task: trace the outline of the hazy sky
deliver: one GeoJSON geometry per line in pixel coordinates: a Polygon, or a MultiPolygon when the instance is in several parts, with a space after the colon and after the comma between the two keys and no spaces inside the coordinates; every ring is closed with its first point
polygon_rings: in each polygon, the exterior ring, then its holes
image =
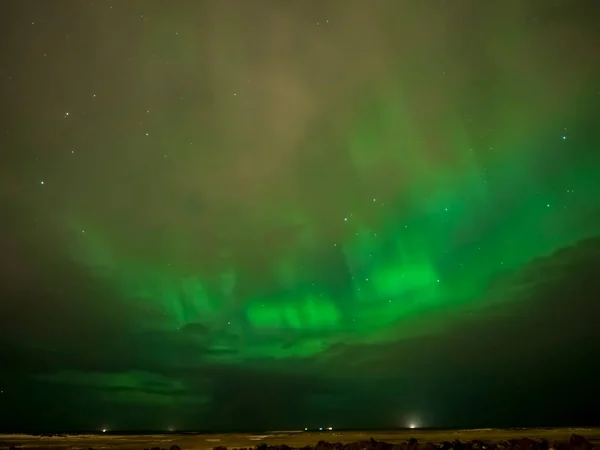
{"type": "Polygon", "coordinates": [[[264,429],[318,427],[484,426],[582,424],[598,421],[600,330],[600,17],[592,1],[534,0],[145,1],[4,0],[0,8],[0,426],[6,430],[59,429],[264,429]]]}

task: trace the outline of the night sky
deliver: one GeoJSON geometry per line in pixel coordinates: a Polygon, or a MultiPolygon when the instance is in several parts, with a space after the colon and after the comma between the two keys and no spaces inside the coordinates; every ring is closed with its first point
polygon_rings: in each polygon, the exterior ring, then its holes
{"type": "Polygon", "coordinates": [[[433,426],[473,427],[588,424],[600,421],[600,9],[591,1],[568,0],[286,1],[246,0],[148,1],[3,0],[0,4],[0,422],[2,430],[267,429],[433,426]]]}

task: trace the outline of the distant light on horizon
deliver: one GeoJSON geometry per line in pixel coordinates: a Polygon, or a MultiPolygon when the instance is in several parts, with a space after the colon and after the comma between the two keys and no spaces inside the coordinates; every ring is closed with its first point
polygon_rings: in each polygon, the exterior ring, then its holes
{"type": "Polygon", "coordinates": [[[412,424],[409,424],[409,428],[412,429],[418,428],[416,427],[418,426],[414,423],[410,423],[412,424]]]}
{"type": "Polygon", "coordinates": [[[102,432],[105,433],[107,432],[107,429],[102,429],[102,432]]]}

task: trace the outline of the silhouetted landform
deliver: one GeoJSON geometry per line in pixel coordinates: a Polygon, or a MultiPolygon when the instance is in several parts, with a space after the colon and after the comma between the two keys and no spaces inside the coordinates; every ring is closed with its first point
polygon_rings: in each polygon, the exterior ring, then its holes
{"type": "Polygon", "coordinates": [[[600,450],[600,428],[584,429],[485,429],[463,430],[400,430],[375,433],[380,435],[378,439],[370,438],[371,433],[346,431],[322,433],[304,432],[276,432],[260,435],[230,433],[226,434],[197,434],[181,433],[177,434],[125,435],[96,434],[36,436],[30,435],[0,435],[0,449],[21,450],[70,450],[76,448],[80,450],[106,449],[111,450],[297,450],[594,450],[594,446],[600,450]],[[260,444],[243,445],[250,440],[260,444]],[[578,431],[586,432],[586,437],[579,435],[578,431]],[[328,437],[332,442],[325,441],[328,437]]]}
{"type": "MultiPolygon", "coordinates": [[[[445,441],[439,444],[428,442],[421,444],[414,438],[399,444],[394,444],[373,439],[357,441],[349,443],[319,441],[316,446],[307,446],[297,449],[284,445],[270,446],[266,444],[261,444],[253,448],[241,448],[232,450],[594,450],[594,445],[581,435],[573,434],[567,442],[555,442],[551,443],[545,439],[534,440],[529,438],[513,439],[496,443],[475,440],[463,443],[457,439],[452,442],[445,441]]],[[[217,446],[212,450],[230,450],[226,447],[217,446]]],[[[169,450],[181,450],[178,446],[174,445],[169,450]]],[[[153,450],[165,450],[167,449],[154,448],[153,450]]]]}
{"type": "MultiPolygon", "coordinates": [[[[464,443],[458,440],[436,444],[430,442],[420,443],[417,439],[412,438],[405,442],[396,444],[376,440],[372,438],[348,443],[319,441],[316,446],[306,446],[299,448],[290,447],[284,444],[272,446],[265,443],[252,447],[235,448],[232,450],[594,450],[594,445],[587,439],[581,435],[573,434],[568,441],[558,442],[550,442],[544,438],[535,440],[529,438],[513,439],[496,443],[475,440],[464,443]]],[[[150,447],[143,450],[167,450],[167,448],[161,447],[150,447]]],[[[168,450],[181,450],[179,445],[171,445],[168,450]]],[[[225,446],[217,446],[212,450],[230,450],[225,446]]],[[[8,450],[20,450],[20,447],[11,446],[8,450]]],[[[92,447],[87,450],[94,450],[92,447]]]]}

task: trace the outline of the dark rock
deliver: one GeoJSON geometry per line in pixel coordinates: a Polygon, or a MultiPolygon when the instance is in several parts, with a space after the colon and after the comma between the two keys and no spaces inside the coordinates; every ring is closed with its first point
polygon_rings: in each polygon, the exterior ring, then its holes
{"type": "Polygon", "coordinates": [[[416,438],[410,438],[407,442],[407,450],[418,450],[419,448],[419,444],[416,438]]]}
{"type": "Polygon", "coordinates": [[[177,445],[172,445],[170,448],[170,450],[181,450],[181,448],[177,445]]]}
{"type": "Polygon", "coordinates": [[[377,449],[379,442],[372,437],[368,439],[370,440],[364,440],[360,441],[360,443],[363,449],[373,450],[377,449]]]}
{"type": "Polygon", "coordinates": [[[319,441],[316,446],[315,449],[316,450],[330,450],[334,448],[334,444],[324,441],[319,441]]]}
{"type": "Polygon", "coordinates": [[[594,448],[593,444],[584,437],[580,435],[573,434],[569,441],[569,446],[570,450],[593,450],[594,448]]]}
{"type": "Polygon", "coordinates": [[[497,446],[498,450],[505,450],[509,448],[510,447],[510,443],[508,441],[502,440],[497,443],[497,446]]]}
{"type": "Polygon", "coordinates": [[[535,450],[536,448],[536,442],[533,440],[529,438],[523,438],[519,439],[513,439],[509,441],[510,447],[514,450],[535,450]]]}
{"type": "Polygon", "coordinates": [[[344,450],[362,450],[361,444],[360,443],[355,441],[355,442],[348,443],[344,445],[344,450]]]}
{"type": "Polygon", "coordinates": [[[372,440],[377,443],[375,445],[370,448],[373,450],[391,450],[393,446],[393,444],[382,441],[376,441],[372,440]]]}
{"type": "Polygon", "coordinates": [[[474,440],[470,442],[472,450],[487,450],[487,445],[483,442],[479,440],[474,440]]]}
{"type": "Polygon", "coordinates": [[[536,446],[537,450],[549,450],[549,443],[546,439],[542,438],[536,442],[536,446]]]}

